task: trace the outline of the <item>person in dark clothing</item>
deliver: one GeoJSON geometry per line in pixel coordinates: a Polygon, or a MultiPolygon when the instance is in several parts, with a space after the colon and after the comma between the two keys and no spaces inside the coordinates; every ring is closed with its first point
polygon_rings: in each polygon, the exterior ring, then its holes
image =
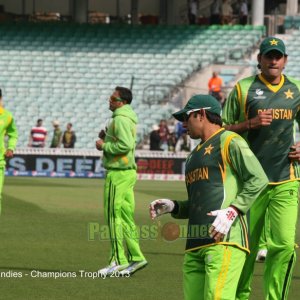
{"type": "Polygon", "coordinates": [[[160,147],[160,141],[159,126],[157,125],[153,125],[152,129],[153,129],[150,134],[150,150],[158,151],[162,151],[162,149],[160,147]]]}
{"type": "Polygon", "coordinates": [[[74,148],[75,143],[76,141],[76,137],[75,133],[72,129],[72,125],[73,124],[69,123],[67,125],[67,130],[64,132],[62,142],[64,146],[64,148],[74,148]]]}

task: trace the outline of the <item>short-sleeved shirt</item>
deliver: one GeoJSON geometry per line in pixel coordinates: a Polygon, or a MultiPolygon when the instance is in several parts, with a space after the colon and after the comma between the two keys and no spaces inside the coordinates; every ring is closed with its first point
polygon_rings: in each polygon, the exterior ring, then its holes
{"type": "Polygon", "coordinates": [[[43,147],[44,145],[45,140],[47,135],[47,129],[44,127],[40,126],[36,126],[31,129],[32,145],[34,147],[43,147]]]}
{"type": "Polygon", "coordinates": [[[290,147],[295,144],[295,120],[300,121],[300,115],[299,111],[300,105],[300,82],[290,77],[282,75],[279,85],[271,85],[260,75],[248,77],[238,82],[227,99],[223,112],[223,122],[226,124],[236,124],[255,117],[260,112],[268,109],[272,109],[273,118],[272,123],[268,126],[263,126],[257,129],[250,130],[243,136],[248,140],[251,150],[255,153],[268,177],[271,184],[279,184],[288,181],[299,180],[300,176],[298,162],[291,162],[288,157],[290,151],[290,147]]]}

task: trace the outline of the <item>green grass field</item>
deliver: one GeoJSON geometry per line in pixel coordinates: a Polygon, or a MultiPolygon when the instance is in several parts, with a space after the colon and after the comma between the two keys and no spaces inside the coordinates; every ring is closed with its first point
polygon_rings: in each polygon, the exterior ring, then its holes
{"type": "MultiPolygon", "coordinates": [[[[183,299],[182,284],[182,266],[185,241],[181,239],[171,242],[166,241],[159,236],[148,238],[146,234],[141,241],[141,247],[149,263],[145,269],[138,272],[129,278],[99,278],[93,279],[84,275],[88,276],[107,264],[110,243],[106,240],[101,240],[98,234],[89,236],[89,223],[95,224],[104,225],[103,214],[103,202],[102,195],[104,180],[89,179],[7,178],[5,182],[2,209],[2,215],[0,219],[0,267],[1,275],[18,275],[23,277],[0,277],[0,299],[20,299],[24,300],[45,299],[183,299]],[[42,272],[76,272],[76,278],[56,278],[33,277],[38,273],[34,270],[42,272]]],[[[163,216],[159,223],[154,223],[149,219],[148,206],[150,201],[157,198],[164,197],[179,199],[186,199],[185,187],[183,182],[169,182],[139,181],[136,186],[136,221],[138,226],[162,226],[166,223],[175,221],[169,216],[163,216]]],[[[263,264],[256,264],[252,299],[262,300],[262,278],[263,264]]],[[[300,266],[298,260],[294,273],[289,299],[300,299],[300,266]]],[[[299,229],[296,242],[300,243],[299,229]]]]}

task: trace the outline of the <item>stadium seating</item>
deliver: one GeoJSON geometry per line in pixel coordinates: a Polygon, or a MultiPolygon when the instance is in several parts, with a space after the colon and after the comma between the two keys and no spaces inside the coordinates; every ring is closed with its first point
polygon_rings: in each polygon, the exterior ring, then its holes
{"type": "Polygon", "coordinates": [[[296,30],[294,29],[285,41],[288,57],[288,62],[286,66],[285,67],[284,73],[285,73],[290,76],[294,77],[299,80],[300,80],[300,64],[299,66],[300,58],[300,39],[299,41],[300,35],[300,30],[296,30]]]}
{"type": "Polygon", "coordinates": [[[242,59],[244,54],[252,50],[263,34],[263,27],[243,26],[177,26],[149,25],[139,26],[117,25],[94,25],[88,24],[80,25],[64,23],[28,23],[24,24],[0,24],[0,82],[6,107],[13,112],[20,132],[19,147],[26,147],[30,130],[38,118],[43,118],[51,138],[52,128],[51,121],[58,118],[64,131],[67,122],[72,122],[77,135],[76,148],[93,148],[98,134],[111,114],[108,109],[108,97],[116,85],[129,87],[133,84],[134,99],[132,104],[141,121],[138,127],[138,138],[140,142],[151,129],[151,125],[164,118],[168,118],[175,109],[170,103],[166,103],[175,86],[181,85],[194,72],[214,62],[224,63],[230,55],[234,59],[242,59]]]}
{"type": "Polygon", "coordinates": [[[284,17],[284,21],[283,26],[285,30],[298,29],[300,29],[300,16],[298,15],[296,15],[292,16],[288,15],[284,17]]]}

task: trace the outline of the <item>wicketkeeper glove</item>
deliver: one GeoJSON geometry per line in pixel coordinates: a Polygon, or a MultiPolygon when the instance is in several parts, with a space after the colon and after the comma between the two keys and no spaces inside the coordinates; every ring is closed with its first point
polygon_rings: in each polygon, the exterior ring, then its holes
{"type": "Polygon", "coordinates": [[[172,212],[175,206],[174,202],[172,200],[168,199],[156,199],[150,203],[150,208],[149,206],[150,211],[150,215],[152,219],[153,219],[164,214],[172,212]]]}
{"type": "MultiPolygon", "coordinates": [[[[237,217],[238,213],[237,209],[234,208],[230,206],[231,207],[229,207],[225,209],[212,211],[208,214],[212,216],[216,216],[216,217],[212,225],[212,227],[214,227],[213,231],[226,235],[230,229],[234,221],[237,217]]],[[[211,233],[211,237],[213,237],[211,233]]]]}

